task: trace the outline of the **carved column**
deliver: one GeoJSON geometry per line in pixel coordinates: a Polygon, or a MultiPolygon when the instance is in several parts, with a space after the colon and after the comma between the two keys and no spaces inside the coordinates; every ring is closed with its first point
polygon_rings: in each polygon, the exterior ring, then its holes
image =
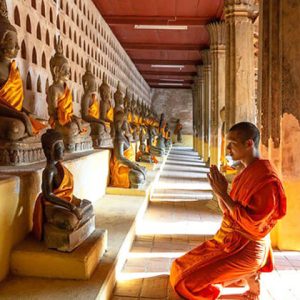
{"type": "Polygon", "coordinates": [[[198,97],[199,104],[198,109],[198,122],[197,126],[199,134],[198,133],[199,147],[199,154],[203,159],[204,155],[204,113],[205,115],[204,102],[205,87],[204,82],[204,66],[200,64],[197,68],[197,77],[198,97]]]}
{"type": "Polygon", "coordinates": [[[220,111],[225,105],[225,45],[226,29],[225,22],[211,23],[207,27],[209,31],[210,37],[211,66],[211,126],[210,161],[211,164],[220,165],[221,148],[222,136],[222,122],[220,118],[220,111]]]}
{"type": "Polygon", "coordinates": [[[193,146],[194,150],[198,151],[198,145],[197,141],[198,137],[197,126],[196,127],[197,121],[197,116],[198,104],[197,89],[195,81],[195,77],[194,79],[194,83],[192,87],[193,103],[193,146]]]}
{"type": "Polygon", "coordinates": [[[211,121],[211,55],[210,50],[203,50],[201,52],[203,63],[203,86],[204,90],[203,97],[203,138],[204,143],[203,152],[203,158],[205,162],[209,160],[210,154],[210,143],[211,121]]]}
{"type": "Polygon", "coordinates": [[[226,128],[228,129],[235,123],[242,121],[248,121],[256,123],[256,109],[254,95],[254,63],[253,26],[251,16],[253,5],[253,0],[225,0],[225,12],[226,34],[226,90],[225,94],[226,120],[226,128]]]}
{"type": "Polygon", "coordinates": [[[300,202],[300,195],[299,191],[300,183],[300,105],[299,97],[300,93],[300,61],[299,57],[300,49],[300,29],[299,25],[300,15],[300,0],[265,0],[260,2],[260,19],[261,23],[259,52],[259,77],[260,81],[259,88],[259,97],[261,113],[262,147],[263,151],[276,167],[281,174],[287,198],[287,216],[276,226],[271,235],[273,244],[281,249],[294,250],[300,250],[300,229],[299,225],[300,202]]]}

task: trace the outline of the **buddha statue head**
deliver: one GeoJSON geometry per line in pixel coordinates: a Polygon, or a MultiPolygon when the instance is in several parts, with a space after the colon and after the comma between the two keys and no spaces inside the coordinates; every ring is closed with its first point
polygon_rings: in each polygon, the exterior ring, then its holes
{"type": "Polygon", "coordinates": [[[126,110],[128,109],[130,101],[128,89],[127,87],[126,89],[123,101],[124,106],[126,110]]]}
{"type": "Polygon", "coordinates": [[[103,79],[102,83],[100,87],[100,93],[102,102],[103,101],[110,101],[110,88],[107,82],[107,77],[104,73],[103,75],[103,79]]]}
{"type": "Polygon", "coordinates": [[[131,110],[134,114],[136,111],[136,101],[134,95],[135,94],[132,94],[131,103],[131,110]]]}
{"type": "Polygon", "coordinates": [[[63,138],[61,134],[57,131],[53,129],[49,129],[42,135],[41,140],[42,145],[45,156],[48,162],[51,161],[59,161],[63,159],[64,147],[63,138]]]}
{"type": "Polygon", "coordinates": [[[121,91],[120,82],[118,81],[117,89],[115,93],[114,94],[115,105],[115,109],[119,109],[119,108],[123,109],[124,107],[123,96],[121,91]]]}
{"type": "Polygon", "coordinates": [[[17,32],[14,26],[11,25],[8,19],[8,13],[6,4],[5,0],[0,0],[0,60],[8,60],[10,61],[16,57],[20,48],[19,47],[17,37],[17,32]]]}
{"type": "Polygon", "coordinates": [[[89,92],[96,92],[97,90],[97,86],[96,79],[91,70],[91,64],[88,60],[86,63],[86,71],[82,78],[82,82],[83,84],[84,90],[86,93],[89,92]]]}
{"type": "Polygon", "coordinates": [[[50,62],[50,68],[54,83],[55,82],[60,82],[58,81],[66,82],[69,80],[70,76],[70,67],[68,63],[68,61],[63,54],[63,45],[61,40],[59,36],[58,38],[54,40],[55,55],[51,57],[50,62]]]}

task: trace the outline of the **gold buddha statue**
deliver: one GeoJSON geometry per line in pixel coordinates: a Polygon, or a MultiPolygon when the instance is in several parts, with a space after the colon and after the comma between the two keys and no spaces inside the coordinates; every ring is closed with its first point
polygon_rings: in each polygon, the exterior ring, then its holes
{"type": "Polygon", "coordinates": [[[132,114],[131,113],[131,101],[129,95],[128,88],[126,88],[126,90],[125,95],[123,100],[124,108],[124,112],[125,116],[124,117],[124,121],[123,128],[125,132],[125,135],[130,142],[133,142],[133,135],[132,137],[133,130],[131,127],[132,114]]]}
{"type": "Polygon", "coordinates": [[[103,127],[103,133],[101,136],[99,147],[102,148],[113,148],[113,142],[114,130],[113,126],[114,112],[110,96],[110,88],[107,82],[107,78],[104,73],[103,76],[103,81],[100,87],[100,94],[101,98],[100,105],[100,118],[104,123],[104,125],[99,125],[103,127]]]}
{"type": "Polygon", "coordinates": [[[53,129],[48,129],[46,133],[42,135],[41,139],[43,148],[47,161],[46,165],[42,175],[42,191],[35,203],[33,218],[33,227],[32,231],[36,239],[40,241],[44,240],[48,248],[51,248],[66,252],[70,252],[82,243],[95,229],[95,220],[93,212],[93,207],[90,201],[84,199],[82,200],[78,198],[73,194],[74,186],[73,174],[62,164],[64,148],[64,143],[62,135],[57,131],[53,129]]]}
{"type": "Polygon", "coordinates": [[[70,76],[70,67],[68,61],[63,54],[63,47],[62,42],[59,37],[55,42],[55,49],[56,51],[55,55],[50,58],[50,68],[53,78],[53,82],[48,91],[47,98],[49,121],[51,127],[61,133],[63,137],[66,152],[71,152],[89,150],[92,148],[92,141],[90,135],[91,129],[88,123],[85,122],[74,114],[73,107],[72,91],[68,88],[67,83],[70,76]]]}
{"type": "Polygon", "coordinates": [[[107,134],[106,130],[105,121],[100,119],[100,105],[99,96],[97,90],[97,85],[95,76],[91,73],[91,65],[87,60],[86,67],[86,71],[82,78],[82,81],[84,89],[84,93],[82,97],[81,104],[81,109],[82,119],[90,124],[91,128],[91,135],[93,142],[93,148],[100,148],[100,144],[103,136],[107,134]]]}
{"type": "Polygon", "coordinates": [[[124,133],[123,125],[125,117],[124,111],[120,111],[116,112],[114,121],[115,125],[116,133],[114,142],[114,146],[113,153],[111,158],[110,167],[110,185],[114,187],[133,188],[137,188],[141,187],[144,183],[146,178],[146,170],[135,162],[135,157],[134,152],[132,146],[128,140],[124,133]]]}
{"type": "Polygon", "coordinates": [[[23,106],[24,96],[23,85],[21,77],[15,61],[19,48],[16,29],[9,23],[7,12],[7,8],[5,0],[0,0],[0,164],[5,165],[17,165],[35,162],[44,159],[39,135],[46,126],[32,114],[23,106]]]}

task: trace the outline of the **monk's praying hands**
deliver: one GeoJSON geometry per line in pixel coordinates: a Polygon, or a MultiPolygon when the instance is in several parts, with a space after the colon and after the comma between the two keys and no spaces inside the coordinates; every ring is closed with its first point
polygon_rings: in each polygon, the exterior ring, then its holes
{"type": "Polygon", "coordinates": [[[218,166],[212,165],[210,168],[210,172],[207,174],[209,182],[213,190],[213,191],[216,195],[221,197],[227,194],[228,184],[227,180],[226,179],[220,172],[217,167],[218,166]]]}

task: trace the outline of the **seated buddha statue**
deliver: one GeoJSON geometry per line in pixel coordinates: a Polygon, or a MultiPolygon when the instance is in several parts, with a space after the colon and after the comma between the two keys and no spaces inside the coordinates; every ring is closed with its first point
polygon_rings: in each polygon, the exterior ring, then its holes
{"type": "Polygon", "coordinates": [[[91,129],[89,124],[85,122],[74,114],[73,109],[72,91],[66,86],[70,76],[70,67],[67,60],[63,54],[63,45],[59,37],[55,42],[55,47],[56,53],[50,60],[50,68],[53,78],[53,82],[48,91],[47,98],[49,121],[51,127],[62,134],[66,152],[72,152],[92,149],[92,144],[90,133],[91,129]]]}
{"type": "Polygon", "coordinates": [[[2,0],[0,10],[0,142],[0,164],[5,165],[15,165],[34,162],[44,159],[40,139],[40,135],[46,125],[36,119],[23,105],[24,97],[23,85],[21,76],[16,64],[15,59],[20,48],[19,48],[16,29],[10,23],[7,16],[7,9],[5,1],[2,0]]]}
{"type": "Polygon", "coordinates": [[[151,154],[159,157],[163,156],[165,153],[165,148],[163,147],[157,147],[158,133],[159,122],[156,119],[153,113],[154,112],[150,112],[149,122],[150,124],[148,127],[148,137],[147,144],[150,150],[149,150],[151,154]]]}
{"type": "Polygon", "coordinates": [[[174,130],[174,134],[177,135],[177,141],[178,143],[182,143],[182,136],[181,132],[183,127],[181,123],[180,124],[180,119],[177,119],[176,125],[174,130]]]}
{"type": "Polygon", "coordinates": [[[130,100],[128,92],[128,91],[127,87],[126,90],[125,95],[123,99],[124,114],[125,114],[124,118],[123,129],[128,140],[131,142],[133,141],[132,133],[132,129],[130,123],[131,119],[131,114],[129,106],[130,106],[130,100]]]}
{"type": "Polygon", "coordinates": [[[84,199],[82,200],[73,195],[74,185],[73,177],[71,173],[62,163],[64,148],[63,136],[57,131],[53,129],[48,129],[42,136],[41,140],[43,148],[47,161],[46,165],[42,175],[42,191],[35,203],[33,218],[33,227],[32,231],[36,239],[40,241],[44,240],[47,246],[62,251],[71,251],[81,243],[95,229],[94,220],[93,207],[90,201],[84,199]],[[71,243],[69,238],[73,233],[73,241],[71,243]],[[80,234],[74,235],[73,232],[80,231],[80,234]]]}
{"type": "Polygon", "coordinates": [[[131,105],[131,109],[130,107],[131,113],[131,123],[130,123],[132,130],[132,134],[134,142],[137,142],[139,138],[138,123],[137,107],[137,103],[134,97],[134,94],[132,94],[131,105]]]}
{"type": "Polygon", "coordinates": [[[171,136],[171,134],[168,123],[167,121],[164,131],[165,145],[165,146],[168,150],[169,149],[172,143],[171,136]]]}
{"type": "Polygon", "coordinates": [[[100,126],[104,126],[105,134],[104,133],[101,137],[99,148],[113,148],[113,144],[114,130],[113,126],[114,110],[111,102],[110,95],[110,88],[107,82],[107,78],[105,74],[103,76],[103,81],[100,87],[100,94],[101,98],[100,105],[100,119],[103,121],[105,125],[100,126]]]}
{"type": "Polygon", "coordinates": [[[165,132],[166,122],[165,115],[166,114],[162,113],[160,118],[158,130],[158,135],[156,147],[161,149],[164,150],[165,148],[165,132]]]}
{"type": "Polygon", "coordinates": [[[86,73],[82,76],[82,81],[84,89],[84,92],[81,103],[81,109],[82,119],[90,124],[91,128],[91,135],[93,142],[93,147],[98,149],[103,135],[107,134],[106,130],[105,121],[100,119],[100,103],[98,94],[97,89],[97,85],[95,76],[91,73],[91,64],[87,61],[86,68],[86,73]]]}
{"type": "Polygon", "coordinates": [[[114,121],[115,125],[116,133],[114,143],[114,147],[112,156],[110,164],[110,185],[114,187],[131,188],[137,188],[141,187],[144,183],[146,178],[146,170],[135,162],[135,157],[133,149],[125,135],[122,127],[125,116],[123,111],[116,112],[114,121]]]}

